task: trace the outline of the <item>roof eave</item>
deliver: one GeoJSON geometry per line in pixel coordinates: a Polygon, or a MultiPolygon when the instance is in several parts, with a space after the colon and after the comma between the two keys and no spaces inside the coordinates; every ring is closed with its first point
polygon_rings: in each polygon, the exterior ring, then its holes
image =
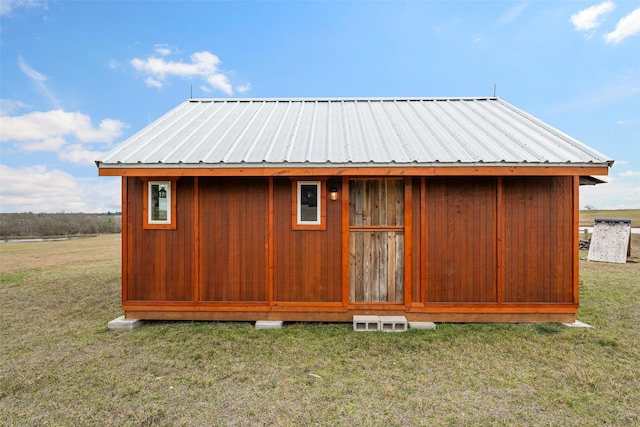
{"type": "Polygon", "coordinates": [[[523,167],[557,168],[590,167],[611,167],[614,161],[608,161],[599,163],[593,162],[570,162],[556,163],[546,162],[542,163],[536,162],[457,162],[389,162],[385,163],[377,162],[326,162],[322,163],[306,162],[288,162],[272,163],[268,162],[252,163],[247,162],[235,163],[208,163],[204,162],[194,163],[140,163],[108,163],[96,161],[97,167],[103,169],[160,169],[164,168],[171,169],[208,169],[212,168],[221,169],[254,168],[269,169],[288,168],[361,168],[365,167],[372,168],[449,168],[471,167],[484,168],[491,168],[500,167],[504,168],[523,167]]]}
{"type": "Polygon", "coordinates": [[[135,176],[139,177],[232,176],[258,177],[281,176],[394,176],[398,177],[407,176],[571,176],[608,175],[608,164],[583,164],[571,163],[557,164],[545,163],[541,164],[525,163],[433,163],[392,164],[352,163],[345,164],[329,163],[315,164],[307,163],[295,164],[291,163],[277,164],[212,164],[200,163],[195,165],[182,163],[178,164],[110,164],[98,163],[99,176],[135,176]]]}

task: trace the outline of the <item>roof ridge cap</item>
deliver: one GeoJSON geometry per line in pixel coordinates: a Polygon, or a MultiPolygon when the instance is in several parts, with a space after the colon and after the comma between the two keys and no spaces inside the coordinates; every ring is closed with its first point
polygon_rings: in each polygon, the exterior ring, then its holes
{"type": "Polygon", "coordinates": [[[185,102],[192,103],[229,102],[333,102],[344,102],[389,101],[499,101],[500,97],[484,96],[457,96],[455,97],[281,97],[243,98],[190,98],[185,102]]]}

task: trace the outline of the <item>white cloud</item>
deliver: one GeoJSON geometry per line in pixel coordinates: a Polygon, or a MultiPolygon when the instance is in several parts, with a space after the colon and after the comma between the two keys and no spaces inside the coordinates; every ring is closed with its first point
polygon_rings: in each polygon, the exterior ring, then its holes
{"type": "Polygon", "coordinates": [[[251,88],[251,84],[250,83],[246,83],[236,87],[236,90],[240,93],[244,93],[248,92],[251,88]]]}
{"type": "Polygon", "coordinates": [[[53,110],[45,112],[33,112],[20,116],[0,116],[0,141],[43,141],[50,138],[70,136],[82,142],[93,143],[110,143],[120,136],[126,124],[118,120],[112,119],[103,119],[98,127],[94,127],[89,116],[79,112],[66,112],[62,110],[53,110]]]}
{"type": "Polygon", "coordinates": [[[97,127],[92,126],[90,117],[81,113],[66,112],[62,110],[53,110],[46,112],[33,112],[20,116],[0,116],[0,141],[6,143],[12,143],[15,148],[26,152],[42,151],[58,153],[58,158],[62,161],[80,164],[92,164],[99,156],[101,152],[95,150],[95,144],[109,145],[122,135],[124,129],[127,125],[116,119],[103,119],[97,127]]]}
{"type": "MultiPolygon", "coordinates": [[[[590,205],[598,209],[636,209],[640,208],[640,171],[627,170],[627,171],[608,176],[598,177],[608,183],[591,186],[580,186],[580,206],[590,205]]],[[[614,168],[621,163],[627,162],[616,162],[614,168]]]]}
{"type": "Polygon", "coordinates": [[[78,123],[79,127],[75,133],[78,139],[82,142],[94,142],[112,143],[117,138],[121,136],[123,130],[126,126],[124,122],[114,119],[103,119],[97,128],[93,127],[91,124],[91,119],[87,116],[81,113],[72,113],[79,116],[80,116],[78,123]]]}
{"type": "Polygon", "coordinates": [[[0,211],[5,212],[112,212],[121,210],[120,187],[118,178],[111,178],[103,177],[87,179],[79,179],[64,171],[47,169],[46,166],[40,165],[21,168],[14,168],[4,165],[0,165],[0,174],[2,178],[0,189],[0,211]]]}
{"type": "Polygon", "coordinates": [[[45,84],[48,78],[44,75],[31,67],[27,64],[22,56],[18,56],[18,64],[23,73],[33,82],[38,90],[54,107],[59,108],[60,104],[57,99],[49,89],[47,85],[45,84]]]}
{"type": "Polygon", "coordinates": [[[529,5],[529,1],[524,3],[521,3],[514,6],[507,10],[500,18],[498,22],[502,25],[510,24],[516,20],[529,5]]]}
{"type": "Polygon", "coordinates": [[[580,187],[580,206],[590,205],[598,209],[640,209],[640,185],[636,183],[635,185],[627,183],[607,183],[594,186],[584,186],[580,187]]]}
{"type": "Polygon", "coordinates": [[[27,104],[20,101],[7,99],[0,99],[0,116],[8,115],[13,113],[17,110],[27,107],[27,104]]]}
{"type": "Polygon", "coordinates": [[[20,148],[25,151],[43,151],[56,152],[62,148],[66,142],[64,138],[60,137],[52,137],[33,141],[27,141],[20,144],[20,148]]]}
{"type": "Polygon", "coordinates": [[[163,56],[167,56],[174,53],[178,53],[180,51],[175,47],[171,46],[167,44],[156,44],[154,47],[154,51],[160,55],[163,56]]]}
{"type": "MultiPolygon", "coordinates": [[[[131,60],[131,65],[138,71],[142,73],[146,76],[146,84],[151,87],[161,88],[169,77],[173,77],[192,78],[197,77],[203,79],[208,85],[210,89],[221,91],[228,95],[233,95],[233,90],[228,78],[225,74],[219,71],[220,59],[215,55],[207,51],[193,53],[190,57],[191,63],[168,61],[160,57],[151,56],[145,59],[135,58],[131,60]]],[[[164,56],[168,51],[164,47],[160,47],[160,53],[164,56]]]]}
{"type": "Polygon", "coordinates": [[[8,16],[17,9],[24,9],[41,8],[47,10],[48,8],[47,2],[43,0],[4,0],[0,2],[0,16],[8,16]]]}
{"type": "Polygon", "coordinates": [[[161,82],[151,77],[147,77],[145,80],[146,85],[150,87],[153,87],[160,88],[164,85],[161,82]]]}
{"type": "Polygon", "coordinates": [[[580,11],[571,16],[570,20],[577,31],[585,31],[592,30],[600,26],[602,17],[607,13],[615,9],[615,3],[612,1],[606,1],[604,2],[580,11]]]}
{"type": "Polygon", "coordinates": [[[207,77],[207,81],[212,88],[216,88],[228,94],[228,95],[232,95],[233,91],[227,77],[222,74],[214,74],[207,77]]]}
{"type": "Polygon", "coordinates": [[[65,150],[61,151],[58,156],[60,160],[72,163],[79,164],[84,164],[88,165],[95,164],[96,159],[97,159],[104,153],[99,151],[94,151],[86,149],[83,145],[79,144],[73,144],[65,147],[65,150]]]}
{"type": "Polygon", "coordinates": [[[606,42],[616,44],[629,37],[640,34],[640,8],[637,8],[621,19],[617,24],[615,30],[605,35],[606,42]]]}
{"type": "Polygon", "coordinates": [[[24,73],[26,75],[35,82],[43,83],[47,80],[46,76],[30,67],[24,60],[22,56],[18,56],[18,63],[21,69],[24,73]]]}
{"type": "Polygon", "coordinates": [[[552,110],[556,112],[576,110],[592,110],[601,109],[608,105],[633,97],[640,96],[640,74],[630,70],[628,74],[616,76],[614,80],[605,83],[591,90],[580,95],[574,99],[556,105],[552,110]]]}

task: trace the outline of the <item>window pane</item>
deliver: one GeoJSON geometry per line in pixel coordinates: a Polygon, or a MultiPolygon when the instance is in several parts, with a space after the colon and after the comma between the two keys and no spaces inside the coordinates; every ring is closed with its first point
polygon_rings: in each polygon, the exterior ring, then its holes
{"type": "Polygon", "coordinates": [[[168,221],[169,197],[169,184],[151,184],[151,221],[168,221]]]}
{"type": "Polygon", "coordinates": [[[318,215],[318,185],[314,184],[311,185],[303,184],[300,187],[300,220],[304,222],[316,222],[319,220],[318,215]]]}

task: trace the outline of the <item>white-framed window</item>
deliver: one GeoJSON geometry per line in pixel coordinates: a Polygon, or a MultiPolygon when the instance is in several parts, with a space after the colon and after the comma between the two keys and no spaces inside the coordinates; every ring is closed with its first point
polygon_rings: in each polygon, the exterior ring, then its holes
{"type": "Polygon", "coordinates": [[[321,181],[297,181],[297,188],[298,197],[297,210],[297,223],[303,225],[316,225],[321,223],[321,209],[322,205],[321,194],[321,181]]]}
{"type": "Polygon", "coordinates": [[[169,180],[150,180],[146,181],[145,192],[145,228],[175,229],[175,224],[176,201],[175,198],[175,181],[169,180]]]}
{"type": "Polygon", "coordinates": [[[326,226],[325,222],[326,214],[326,194],[325,196],[326,185],[325,181],[317,180],[318,181],[304,180],[293,180],[292,215],[292,228],[296,230],[324,230],[326,226]]]}
{"type": "Polygon", "coordinates": [[[149,224],[171,224],[171,181],[149,181],[148,198],[149,196],[149,213],[148,220],[149,224]]]}

